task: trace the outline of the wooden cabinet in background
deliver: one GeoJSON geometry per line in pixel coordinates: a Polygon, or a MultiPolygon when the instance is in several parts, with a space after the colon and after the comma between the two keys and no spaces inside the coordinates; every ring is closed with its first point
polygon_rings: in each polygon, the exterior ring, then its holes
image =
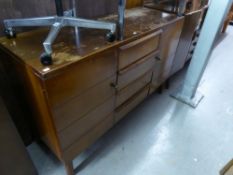
{"type": "Polygon", "coordinates": [[[141,6],[143,5],[143,0],[126,0],[126,8],[131,8],[141,6]]]}

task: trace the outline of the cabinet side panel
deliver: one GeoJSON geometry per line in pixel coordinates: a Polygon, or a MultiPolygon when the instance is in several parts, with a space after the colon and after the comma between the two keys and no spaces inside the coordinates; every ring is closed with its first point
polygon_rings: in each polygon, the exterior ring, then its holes
{"type": "Polygon", "coordinates": [[[43,81],[32,72],[29,68],[25,68],[25,79],[29,90],[28,99],[30,100],[34,116],[42,139],[47,145],[55,154],[59,159],[62,159],[61,151],[60,146],[56,132],[54,123],[52,119],[51,113],[47,98],[46,92],[43,86],[44,86],[43,81]]]}
{"type": "Polygon", "coordinates": [[[163,82],[168,78],[172,67],[173,61],[175,57],[176,52],[180,38],[181,33],[184,22],[184,18],[181,18],[181,19],[173,23],[168,25],[163,28],[163,32],[161,42],[161,53],[162,65],[161,70],[160,81],[163,82]]]}

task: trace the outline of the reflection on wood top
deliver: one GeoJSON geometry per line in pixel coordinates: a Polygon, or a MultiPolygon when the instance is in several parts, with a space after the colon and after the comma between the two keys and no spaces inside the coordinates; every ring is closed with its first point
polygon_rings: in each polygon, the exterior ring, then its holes
{"type": "MultiPolygon", "coordinates": [[[[60,69],[65,68],[72,64],[76,63],[81,60],[87,57],[95,54],[99,52],[107,49],[116,47],[132,40],[132,41],[146,34],[150,33],[167,24],[175,21],[180,19],[174,15],[173,15],[150,9],[140,7],[132,9],[126,11],[126,21],[124,37],[125,39],[122,41],[116,41],[112,43],[108,43],[105,39],[106,31],[102,30],[88,29],[79,29],[79,41],[77,41],[73,28],[64,28],[59,34],[53,46],[53,57],[54,63],[50,66],[46,66],[46,67],[41,64],[39,59],[40,55],[44,50],[42,44],[48,34],[48,29],[43,29],[37,30],[30,32],[26,32],[18,35],[16,39],[8,39],[4,37],[0,39],[0,46],[7,51],[10,51],[10,53],[15,55],[17,59],[29,66],[39,75],[45,77],[49,76],[49,74],[54,73],[60,69]]],[[[112,21],[116,21],[117,17],[116,15],[112,15],[107,17],[101,19],[101,20],[112,21]]]]}

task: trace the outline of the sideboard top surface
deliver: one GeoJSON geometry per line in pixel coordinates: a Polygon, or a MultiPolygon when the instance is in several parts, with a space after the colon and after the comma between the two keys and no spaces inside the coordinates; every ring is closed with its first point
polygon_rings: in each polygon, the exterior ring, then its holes
{"type": "MultiPolygon", "coordinates": [[[[42,52],[43,52],[43,48],[42,44],[48,34],[48,29],[45,28],[19,34],[16,39],[8,39],[5,37],[0,38],[0,48],[13,55],[16,59],[32,69],[36,73],[40,76],[44,78],[48,77],[59,70],[64,69],[88,57],[93,56],[98,53],[102,51],[116,47],[147,34],[152,32],[164,26],[181,18],[174,15],[147,8],[140,7],[127,10],[125,16],[126,16],[125,25],[124,40],[120,41],[116,41],[112,43],[107,42],[105,38],[106,31],[102,30],[88,29],[80,29],[79,32],[78,39],[75,37],[73,28],[65,28],[59,33],[58,37],[53,45],[53,54],[52,56],[54,61],[53,65],[49,66],[44,66],[41,64],[39,59],[42,52]]],[[[111,15],[100,19],[107,21],[117,21],[117,15],[111,15]]]]}

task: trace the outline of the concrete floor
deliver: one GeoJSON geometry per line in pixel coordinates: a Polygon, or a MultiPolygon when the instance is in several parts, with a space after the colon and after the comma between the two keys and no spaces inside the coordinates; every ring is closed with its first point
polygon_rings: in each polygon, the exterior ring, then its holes
{"type": "MultiPolygon", "coordinates": [[[[227,32],[227,37],[222,36],[222,42],[215,48],[206,72],[202,80],[200,88],[205,97],[196,110],[171,98],[169,94],[179,87],[185,74],[185,69],[172,79],[170,90],[165,91],[162,95],[154,94],[137,108],[129,114],[127,118],[122,121],[112,129],[95,144],[89,149],[80,155],[74,162],[75,166],[80,165],[75,171],[80,175],[217,175],[222,167],[233,158],[233,54],[233,27],[230,27],[227,32]]],[[[39,171],[39,175],[64,175],[65,171],[61,163],[48,152],[43,152],[37,144],[32,144],[28,149],[39,171]]]]}

